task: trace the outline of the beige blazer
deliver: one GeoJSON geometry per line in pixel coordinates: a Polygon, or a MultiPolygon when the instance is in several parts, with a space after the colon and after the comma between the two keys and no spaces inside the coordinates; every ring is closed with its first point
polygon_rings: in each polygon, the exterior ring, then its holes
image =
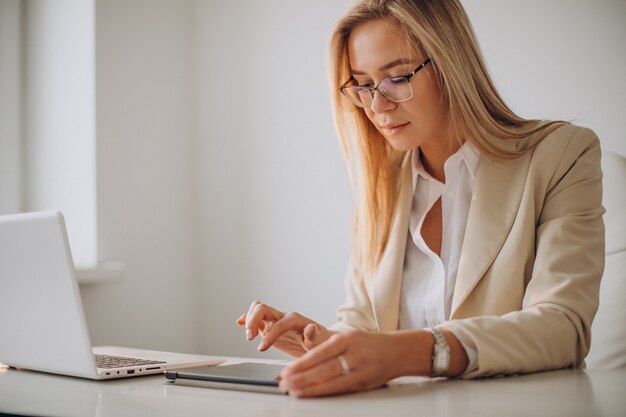
{"type": "MultiPolygon", "coordinates": [[[[581,366],[590,346],[592,321],[598,306],[599,286],[604,266],[604,233],[599,140],[591,130],[566,124],[548,135],[535,150],[513,161],[495,162],[481,158],[475,182],[452,304],[451,319],[440,326],[453,332],[462,343],[478,351],[478,368],[465,374],[465,378],[581,366]]],[[[410,157],[407,153],[394,174],[400,187],[398,204],[392,222],[389,241],[377,270],[368,276],[350,265],[346,281],[347,295],[345,304],[338,309],[336,329],[359,329],[371,331],[392,331],[398,328],[401,281],[412,197],[410,157]]]]}

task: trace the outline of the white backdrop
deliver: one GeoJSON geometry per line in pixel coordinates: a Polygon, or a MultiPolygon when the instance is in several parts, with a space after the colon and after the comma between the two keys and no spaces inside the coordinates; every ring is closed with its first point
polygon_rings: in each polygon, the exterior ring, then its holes
{"type": "Polygon", "coordinates": [[[621,124],[626,115],[626,24],[626,1],[620,0],[529,0],[522,2],[511,0],[468,0],[462,1],[472,21],[484,54],[497,86],[511,107],[524,117],[568,120],[594,129],[599,136],[604,148],[626,156],[626,142],[621,124]]]}
{"type": "MultiPolygon", "coordinates": [[[[256,344],[248,344],[233,321],[254,299],[260,299],[286,310],[297,310],[330,325],[337,305],[343,301],[343,276],[349,250],[351,199],[350,185],[332,124],[326,78],[326,49],[329,30],[350,1],[346,0],[245,2],[116,0],[96,0],[98,167],[98,206],[102,257],[124,261],[130,266],[124,283],[83,288],[89,322],[95,342],[235,355],[255,355],[256,344]],[[136,290],[147,292],[143,297],[133,295],[136,290]]],[[[530,0],[467,0],[466,5],[496,83],[512,108],[527,117],[567,119],[596,129],[605,148],[626,155],[620,124],[625,118],[626,25],[626,1],[530,0]]]]}

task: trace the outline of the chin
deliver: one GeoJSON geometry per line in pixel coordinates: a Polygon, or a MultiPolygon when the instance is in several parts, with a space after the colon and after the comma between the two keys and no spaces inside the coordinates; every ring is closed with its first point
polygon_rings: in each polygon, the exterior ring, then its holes
{"type": "Polygon", "coordinates": [[[415,142],[417,141],[407,139],[402,137],[384,137],[388,143],[394,150],[403,152],[415,149],[421,144],[415,142]]]}

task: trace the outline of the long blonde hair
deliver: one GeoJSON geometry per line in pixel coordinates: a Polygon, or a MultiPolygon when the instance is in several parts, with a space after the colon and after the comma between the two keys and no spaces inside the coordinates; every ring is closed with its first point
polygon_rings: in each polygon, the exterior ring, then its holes
{"type": "Polygon", "coordinates": [[[449,117],[449,124],[456,137],[470,142],[483,156],[493,160],[512,160],[533,149],[539,141],[563,122],[543,122],[521,118],[508,107],[498,93],[487,71],[468,17],[458,0],[363,0],[356,3],[337,24],[330,41],[330,82],[335,122],[346,160],[351,167],[354,163],[358,168],[353,183],[357,189],[356,196],[353,247],[355,265],[366,271],[376,268],[387,244],[397,193],[392,174],[392,150],[384,138],[366,116],[365,112],[346,100],[337,87],[350,78],[351,72],[347,45],[350,34],[355,27],[365,22],[377,19],[389,19],[401,29],[417,52],[422,52],[430,58],[449,117]]]}

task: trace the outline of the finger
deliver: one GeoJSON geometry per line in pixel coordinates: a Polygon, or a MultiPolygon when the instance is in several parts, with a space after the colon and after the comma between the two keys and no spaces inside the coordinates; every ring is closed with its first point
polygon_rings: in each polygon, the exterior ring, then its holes
{"type": "Polygon", "coordinates": [[[303,333],[304,339],[304,344],[306,348],[310,350],[312,348],[316,345],[316,339],[318,335],[318,327],[316,323],[311,323],[306,326],[303,333]]]}
{"type": "Polygon", "coordinates": [[[281,379],[280,384],[281,389],[288,391],[294,390],[299,391],[310,385],[322,383],[345,376],[343,368],[337,357],[334,357],[313,368],[304,371],[291,374],[288,377],[281,379]]]}
{"type": "Polygon", "coordinates": [[[355,373],[348,374],[350,375],[335,378],[322,383],[314,384],[299,388],[295,388],[288,391],[290,395],[300,398],[324,396],[360,391],[371,387],[361,382],[361,376],[355,373]]]}
{"type": "Polygon", "coordinates": [[[321,326],[316,323],[311,323],[305,327],[304,332],[304,341],[303,343],[306,349],[306,350],[310,350],[329,339],[334,333],[330,331],[323,326],[321,326]]]}
{"type": "Polygon", "coordinates": [[[247,314],[243,314],[236,320],[236,324],[240,326],[242,326],[246,324],[246,318],[247,314]]]}
{"type": "Polygon", "coordinates": [[[258,335],[260,330],[264,328],[267,322],[274,322],[281,319],[284,315],[277,310],[269,306],[259,302],[257,302],[249,313],[246,319],[246,332],[248,340],[252,340],[258,335]]]}
{"type": "Polygon", "coordinates": [[[253,332],[250,328],[250,322],[249,318],[250,318],[254,310],[259,303],[259,301],[255,301],[251,303],[251,304],[248,311],[244,316],[243,322],[244,322],[246,330],[246,336],[247,340],[252,340],[253,338],[253,332]]]}
{"type": "Polygon", "coordinates": [[[256,302],[251,305],[251,309],[248,314],[246,318],[246,335],[248,340],[253,340],[257,336],[259,332],[259,328],[266,317],[268,313],[265,305],[259,302],[256,302]]]}
{"type": "Polygon", "coordinates": [[[273,323],[265,335],[259,346],[258,351],[264,351],[270,348],[277,339],[284,334],[292,330],[301,330],[312,321],[297,313],[288,313],[281,319],[273,323]]]}
{"type": "Polygon", "coordinates": [[[246,315],[246,322],[248,322],[248,319],[252,314],[254,310],[260,302],[259,301],[256,301],[252,302],[246,315]]]}
{"type": "Polygon", "coordinates": [[[314,367],[330,359],[346,352],[349,342],[348,338],[343,335],[335,334],[326,341],[306,353],[296,361],[283,369],[281,373],[281,377],[287,378],[289,374],[300,372],[314,367]]]}
{"type": "Polygon", "coordinates": [[[263,320],[259,325],[259,333],[264,339],[268,331],[272,328],[272,327],[275,322],[267,320],[263,320]]]}

